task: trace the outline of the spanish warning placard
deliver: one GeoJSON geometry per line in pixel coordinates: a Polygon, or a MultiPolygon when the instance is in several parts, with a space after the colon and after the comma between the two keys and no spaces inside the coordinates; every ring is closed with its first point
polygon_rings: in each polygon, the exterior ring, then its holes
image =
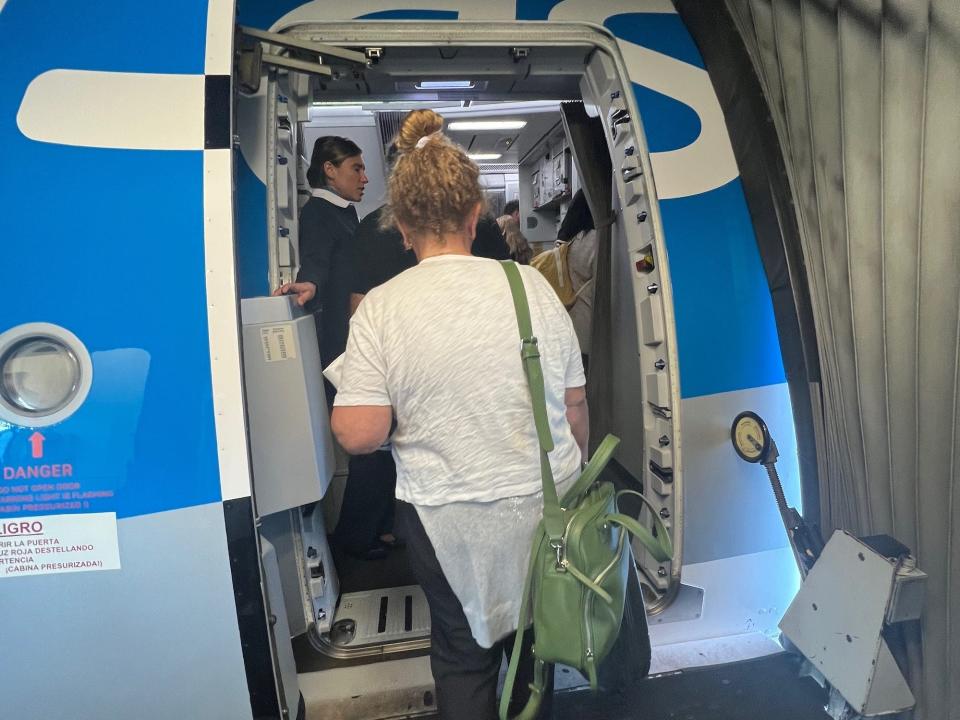
{"type": "Polygon", "coordinates": [[[0,579],[32,575],[119,569],[120,563],[117,534],[116,514],[111,512],[67,515],[52,515],[0,520],[0,579]]]}

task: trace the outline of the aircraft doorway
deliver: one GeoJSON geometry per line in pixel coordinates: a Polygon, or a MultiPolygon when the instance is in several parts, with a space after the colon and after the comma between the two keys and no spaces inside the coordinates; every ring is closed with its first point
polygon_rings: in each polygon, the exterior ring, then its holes
{"type": "MultiPolygon", "coordinates": [[[[596,159],[563,121],[561,103],[580,103],[603,129],[602,148],[613,168],[609,236],[598,262],[597,279],[603,310],[593,316],[607,327],[595,343],[591,363],[605,383],[593,383],[592,412],[599,425],[625,439],[612,471],[621,485],[644,490],[673,535],[675,556],[672,563],[659,563],[637,552],[638,577],[643,585],[654,633],[671,645],[743,632],[738,606],[725,604],[723,614],[704,617],[704,597],[729,585],[722,564],[698,575],[698,586],[681,584],[684,540],[716,532],[716,526],[685,528],[682,447],[695,468],[710,467],[718,446],[682,444],[680,366],[674,291],[647,143],[621,62],[607,39],[586,28],[566,26],[523,28],[508,24],[458,29],[460,42],[441,40],[442,24],[424,29],[415,46],[391,24],[298,25],[285,34],[296,43],[329,43],[367,58],[368,64],[326,55],[331,74],[264,65],[260,87],[238,100],[239,145],[237,179],[238,254],[241,285],[249,296],[263,295],[294,276],[298,265],[298,211],[309,190],[302,175],[312,142],[322,134],[352,137],[361,145],[373,187],[382,187],[387,170],[387,149],[404,112],[426,106],[444,115],[448,134],[476,157],[492,209],[515,198],[520,202],[521,228],[536,253],[552,246],[559,223],[583,180],[583,165],[596,159]],[[456,123],[485,122],[495,130],[457,129],[456,123]]],[[[300,684],[328,686],[331,671],[377,662],[422,658],[429,645],[420,598],[401,549],[390,553],[385,560],[361,561],[339,554],[326,540],[337,523],[346,473],[346,459],[337,452],[331,485],[319,501],[261,518],[262,535],[275,549],[300,684]]],[[[755,548],[765,569],[789,581],[791,559],[762,555],[770,546],[760,537],[755,548]]],[[[379,207],[384,197],[371,191],[357,208],[361,216],[379,207]]],[[[731,503],[756,497],[757,489],[741,482],[731,503]]],[[[745,652],[770,652],[769,639],[752,637],[745,652]]],[[[651,525],[647,510],[635,508],[641,521],[651,525]]],[[[285,49],[291,59],[306,62],[296,49],[285,49]]],[[[793,596],[788,587],[776,596],[793,596]]]]}

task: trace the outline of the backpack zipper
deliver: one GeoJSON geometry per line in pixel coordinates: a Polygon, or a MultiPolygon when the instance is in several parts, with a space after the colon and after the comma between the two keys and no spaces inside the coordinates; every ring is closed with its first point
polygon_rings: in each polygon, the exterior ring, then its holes
{"type": "MultiPolygon", "coordinates": [[[[589,619],[593,601],[596,593],[590,591],[584,606],[584,625],[586,637],[585,657],[589,660],[593,658],[593,641],[592,626],[589,619]]],[[[618,550],[611,562],[598,574],[594,581],[597,585],[601,584],[603,580],[617,564],[622,556],[624,549],[624,540],[626,531],[622,529],[618,543],[618,550]]]]}

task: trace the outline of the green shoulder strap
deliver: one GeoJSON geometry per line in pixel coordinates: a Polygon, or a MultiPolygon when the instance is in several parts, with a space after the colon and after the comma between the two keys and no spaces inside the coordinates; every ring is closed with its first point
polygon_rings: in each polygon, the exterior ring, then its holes
{"type": "Polygon", "coordinates": [[[520,340],[520,353],[530,392],[536,429],[540,448],[541,472],[544,500],[544,528],[552,545],[562,542],[564,526],[562,514],[549,460],[548,453],[555,448],[547,416],[544,379],[537,340],[533,333],[529,307],[522,279],[518,267],[512,260],[500,261],[509,283],[516,313],[520,340]]]}
{"type": "MultiPolygon", "coordinates": [[[[521,623],[516,633],[498,709],[499,720],[512,720],[508,717],[510,701],[512,697],[519,665],[524,635],[527,630],[525,623],[530,613],[530,605],[534,575],[537,564],[538,548],[541,542],[546,541],[541,531],[537,536],[539,540],[535,545],[530,555],[519,617],[521,623]]],[[[534,680],[530,686],[531,694],[524,708],[513,720],[534,720],[541,704],[543,691],[546,686],[546,674],[548,670],[541,659],[534,657],[534,680]]]]}
{"type": "Polygon", "coordinates": [[[651,515],[655,524],[655,533],[652,533],[636,519],[619,513],[608,514],[607,518],[610,522],[619,525],[635,536],[653,557],[659,562],[666,562],[672,559],[673,547],[671,538],[659,514],[650,502],[643,494],[633,490],[622,490],[617,493],[618,500],[623,495],[632,495],[637,497],[650,508],[651,515]]]}
{"type": "Polygon", "coordinates": [[[585,493],[598,478],[601,471],[605,468],[620,442],[619,438],[608,433],[591,457],[583,471],[572,487],[565,493],[562,503],[563,507],[569,507],[574,504],[575,500],[585,493]]]}
{"type": "MultiPolygon", "coordinates": [[[[529,387],[540,453],[541,476],[544,500],[543,522],[542,526],[546,541],[555,547],[562,547],[563,518],[548,456],[554,445],[546,410],[545,387],[537,340],[533,334],[528,302],[519,269],[513,261],[500,261],[509,283],[516,314],[520,341],[520,353],[524,371],[529,387]]],[[[506,720],[516,677],[529,610],[530,597],[536,565],[537,546],[531,550],[520,615],[520,626],[517,631],[499,707],[499,718],[506,720]]],[[[523,711],[513,720],[534,720],[540,704],[542,691],[546,683],[544,662],[535,657],[535,680],[531,687],[531,696],[523,711]]]]}

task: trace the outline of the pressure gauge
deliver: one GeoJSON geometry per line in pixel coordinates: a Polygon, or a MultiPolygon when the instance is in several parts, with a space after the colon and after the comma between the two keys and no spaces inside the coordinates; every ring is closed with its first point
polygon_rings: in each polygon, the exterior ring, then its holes
{"type": "Polygon", "coordinates": [[[762,419],[755,413],[751,411],[744,411],[737,415],[733,422],[731,429],[731,438],[734,448],[739,456],[745,461],[753,463],[762,463],[766,462],[770,453],[772,441],[768,428],[762,419]]]}

